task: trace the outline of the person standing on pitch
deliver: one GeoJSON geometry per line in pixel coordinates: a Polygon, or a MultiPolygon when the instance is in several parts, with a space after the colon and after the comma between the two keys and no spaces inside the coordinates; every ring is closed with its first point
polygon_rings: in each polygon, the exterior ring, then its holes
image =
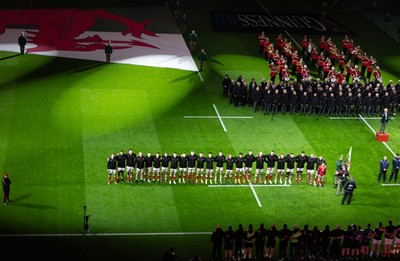
{"type": "Polygon", "coordinates": [[[205,63],[207,59],[207,55],[205,51],[205,49],[201,49],[200,54],[199,52],[198,58],[200,63],[200,67],[199,71],[203,71],[205,63]]]}
{"type": "Polygon", "coordinates": [[[395,116],[396,114],[390,114],[388,108],[384,108],[384,110],[382,114],[381,121],[380,133],[385,133],[385,129],[387,124],[389,120],[389,118],[391,115],[395,116]]]}
{"type": "Polygon", "coordinates": [[[351,202],[352,197],[353,193],[356,188],[356,184],[354,180],[354,177],[351,177],[350,180],[345,183],[344,188],[344,192],[343,197],[341,203],[343,205],[347,197],[347,204],[348,206],[351,202]]]}
{"type": "Polygon", "coordinates": [[[114,178],[114,184],[117,184],[117,178],[116,174],[117,170],[117,160],[114,153],[112,153],[110,157],[107,160],[107,165],[108,181],[108,185],[110,185],[111,179],[112,174],[114,178]]]}
{"type": "Polygon", "coordinates": [[[111,41],[109,41],[107,45],[105,47],[106,62],[109,63],[110,63],[111,57],[112,52],[113,54],[113,48],[111,44],[111,41]]]}
{"type": "Polygon", "coordinates": [[[3,175],[2,182],[4,197],[4,205],[7,205],[7,201],[10,202],[9,195],[10,191],[11,179],[9,177],[7,172],[4,172],[3,175]]]}
{"type": "Polygon", "coordinates": [[[190,51],[192,54],[195,50],[196,45],[197,43],[198,37],[195,31],[196,30],[192,30],[192,31],[189,35],[189,45],[190,51]]]}
{"type": "Polygon", "coordinates": [[[380,159],[380,170],[378,176],[378,184],[380,181],[382,177],[383,179],[384,184],[386,181],[386,175],[388,168],[389,170],[389,165],[390,165],[386,155],[385,155],[381,161],[380,159]]]}
{"type": "Polygon", "coordinates": [[[20,36],[18,38],[18,44],[20,48],[20,52],[22,56],[23,55],[25,54],[25,47],[27,43],[27,39],[24,32],[21,32],[20,36]]]}
{"type": "Polygon", "coordinates": [[[214,260],[221,260],[222,258],[222,249],[224,237],[224,232],[221,227],[222,226],[218,224],[216,228],[213,232],[210,240],[212,244],[212,255],[214,260]]]}
{"type": "Polygon", "coordinates": [[[392,179],[394,176],[394,182],[397,183],[397,179],[400,166],[400,155],[398,152],[394,158],[393,157],[392,164],[392,171],[389,180],[390,183],[392,179]]]}
{"type": "Polygon", "coordinates": [[[336,162],[335,176],[334,183],[334,184],[335,187],[336,189],[340,182],[339,173],[341,172],[343,164],[344,164],[343,161],[343,156],[342,154],[336,162]]]}

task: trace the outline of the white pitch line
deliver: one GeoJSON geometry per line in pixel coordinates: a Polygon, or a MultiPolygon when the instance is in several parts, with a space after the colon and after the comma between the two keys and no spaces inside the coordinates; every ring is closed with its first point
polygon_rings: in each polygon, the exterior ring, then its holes
{"type": "MultiPolygon", "coordinates": [[[[232,119],[251,119],[254,117],[248,116],[220,116],[220,118],[225,119],[223,118],[232,119]]],[[[196,118],[194,119],[201,118],[207,118],[205,119],[212,118],[218,118],[218,116],[184,116],[184,118],[196,118]]]]}
{"type": "Polygon", "coordinates": [[[169,236],[202,235],[209,235],[213,232],[158,232],[150,233],[152,232],[146,233],[147,232],[139,233],[97,233],[87,232],[89,233],[59,234],[0,234],[0,237],[65,237],[96,236],[169,236]]]}
{"type": "Polygon", "coordinates": [[[257,202],[259,207],[263,207],[262,206],[257,194],[256,193],[253,186],[251,182],[249,182],[249,185],[257,202]]]}
{"type": "MultiPolygon", "coordinates": [[[[331,120],[353,120],[357,119],[358,121],[359,117],[330,117],[331,120]]],[[[376,117],[364,117],[365,120],[379,120],[382,118],[376,117]]],[[[396,118],[390,118],[392,120],[396,118]]]]}
{"type": "Polygon", "coordinates": [[[222,126],[225,132],[227,132],[227,130],[219,113],[214,103],[213,106],[218,117],[218,119],[219,119],[222,126]]]}
{"type": "Polygon", "coordinates": [[[328,119],[335,120],[352,120],[359,119],[359,117],[331,117],[328,119]]]}
{"type": "MultiPolygon", "coordinates": [[[[222,188],[241,187],[248,187],[251,185],[241,184],[235,185],[231,184],[227,184],[225,185],[208,185],[208,187],[215,188],[222,188]]],[[[290,184],[288,185],[277,184],[273,185],[268,185],[254,184],[253,187],[288,187],[292,186],[290,184]]]]}
{"type": "Polygon", "coordinates": [[[400,184],[382,184],[382,186],[400,186],[400,184]]]}
{"type": "MultiPolygon", "coordinates": [[[[370,129],[374,134],[375,136],[376,134],[375,130],[369,125],[369,124],[361,114],[359,114],[359,116],[363,121],[370,129]]],[[[393,151],[387,144],[386,142],[382,142],[386,147],[392,154],[393,156],[397,156],[396,155],[393,151]]]]}
{"type": "Polygon", "coordinates": [[[201,74],[198,70],[197,72],[199,76],[201,81],[203,82],[203,79],[201,74]]]}

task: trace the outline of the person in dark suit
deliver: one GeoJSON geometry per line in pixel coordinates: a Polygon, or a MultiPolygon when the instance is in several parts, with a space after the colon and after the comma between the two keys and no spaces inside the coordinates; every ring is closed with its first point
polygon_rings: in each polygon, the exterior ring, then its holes
{"type": "Polygon", "coordinates": [[[388,110],[388,108],[384,108],[384,110],[381,117],[381,124],[379,132],[381,133],[385,133],[385,129],[387,124],[389,120],[390,114],[388,110]]]}
{"type": "Polygon", "coordinates": [[[20,36],[18,38],[18,44],[20,48],[20,52],[22,56],[23,55],[25,54],[25,47],[27,43],[27,39],[24,32],[21,32],[20,36]]]}
{"type": "Polygon", "coordinates": [[[109,41],[107,45],[105,47],[106,62],[109,63],[110,63],[111,59],[111,56],[113,52],[113,48],[111,44],[111,41],[109,41]]]}
{"type": "Polygon", "coordinates": [[[3,202],[4,200],[4,205],[7,205],[7,201],[10,202],[9,196],[10,192],[11,180],[9,177],[7,172],[5,172],[3,173],[2,184],[4,197],[3,202]]]}

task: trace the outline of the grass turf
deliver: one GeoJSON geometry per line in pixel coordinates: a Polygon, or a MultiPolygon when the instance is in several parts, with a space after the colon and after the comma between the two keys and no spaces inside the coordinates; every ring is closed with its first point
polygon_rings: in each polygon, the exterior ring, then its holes
{"type": "MultiPolygon", "coordinates": [[[[210,255],[209,235],[112,236],[106,233],[208,232],[213,230],[216,224],[231,225],[236,228],[239,223],[257,225],[263,221],[268,227],[272,222],[281,227],[283,223],[318,226],[354,223],[363,225],[392,219],[396,224],[399,218],[397,212],[398,187],[383,187],[375,182],[382,155],[392,156],[386,147],[376,141],[372,132],[361,120],[332,120],[326,117],[288,116],[265,116],[246,107],[235,108],[222,98],[220,83],[225,72],[236,78],[240,73],[247,79],[267,76],[267,65],[257,54],[256,36],[247,34],[217,34],[210,32],[208,16],[195,16],[193,12],[207,8],[195,5],[187,10],[201,37],[199,43],[207,49],[210,58],[202,75],[205,81],[201,82],[197,74],[184,71],[115,64],[107,65],[95,62],[32,55],[12,57],[14,53],[1,53],[3,75],[0,81],[0,123],[0,151],[4,156],[0,162],[2,168],[10,173],[13,182],[11,196],[13,202],[8,206],[0,209],[1,234],[61,233],[77,235],[70,237],[0,237],[15,256],[28,254],[39,255],[37,244],[47,245],[49,251],[81,259],[94,258],[119,258],[158,259],[168,247],[175,246],[182,260],[199,253],[206,258],[210,255]],[[211,188],[204,186],[155,184],[106,186],[106,159],[110,153],[130,149],[144,152],[187,152],[191,150],[235,155],[248,150],[268,152],[273,149],[278,153],[301,152],[323,154],[328,162],[327,186],[324,190],[304,185],[284,188],[254,187],[262,206],[258,206],[250,188],[211,188]],[[352,206],[341,206],[332,189],[334,164],[340,154],[346,154],[351,145],[353,149],[351,173],[356,177],[358,187],[352,206]],[[184,119],[188,115],[215,115],[214,103],[221,115],[238,116],[252,116],[254,119],[224,119],[226,133],[218,119],[184,119]],[[83,205],[89,206],[91,236],[82,237],[83,205]]],[[[398,52],[387,57],[387,51],[378,44],[371,51],[383,65],[385,79],[398,77],[398,52]]],[[[387,144],[395,151],[399,146],[398,121],[389,122],[390,139],[387,144]]],[[[379,121],[367,120],[375,130],[379,128],[379,121]]],[[[360,41],[364,40],[362,46],[368,45],[360,33],[360,41]]]]}

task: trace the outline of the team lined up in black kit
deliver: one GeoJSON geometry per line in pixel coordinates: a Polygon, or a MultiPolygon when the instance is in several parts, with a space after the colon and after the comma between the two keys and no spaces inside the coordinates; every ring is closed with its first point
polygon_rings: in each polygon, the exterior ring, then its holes
{"type": "Polygon", "coordinates": [[[198,183],[213,184],[213,180],[216,185],[219,179],[220,184],[232,183],[237,184],[250,183],[253,167],[255,164],[255,170],[253,178],[253,183],[268,184],[281,184],[285,185],[292,184],[292,175],[295,176],[295,180],[296,184],[301,184],[303,172],[305,171],[307,184],[324,187],[324,180],[327,169],[326,162],[323,156],[316,157],[314,154],[306,155],[303,150],[298,156],[292,153],[286,155],[282,153],[278,156],[273,150],[265,156],[261,150],[257,155],[253,155],[253,151],[249,150],[247,154],[240,153],[236,157],[229,153],[226,157],[221,150],[216,157],[210,151],[206,157],[201,151],[198,156],[193,150],[188,156],[185,152],[179,155],[175,152],[170,156],[167,152],[162,155],[158,152],[153,156],[149,151],[146,156],[140,151],[137,156],[131,148],[126,155],[122,149],[116,156],[113,152],[107,161],[108,184],[110,184],[113,175],[114,183],[124,182],[125,169],[128,183],[134,183],[155,182],[169,182],[169,184],[184,183],[198,183]],[[266,165],[265,172],[264,177],[264,166],[266,165]],[[132,176],[135,171],[135,177],[132,176]]]}

